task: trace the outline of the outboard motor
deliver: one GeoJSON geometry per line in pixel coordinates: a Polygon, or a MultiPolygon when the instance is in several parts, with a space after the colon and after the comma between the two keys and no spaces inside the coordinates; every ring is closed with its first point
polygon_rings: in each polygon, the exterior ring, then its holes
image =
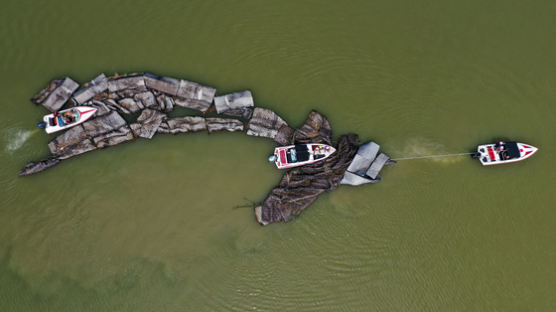
{"type": "Polygon", "coordinates": [[[276,155],[272,155],[268,157],[268,161],[272,163],[276,162],[277,159],[276,155]]]}
{"type": "Polygon", "coordinates": [[[45,129],[47,125],[46,124],[45,122],[39,122],[37,125],[37,127],[41,129],[45,129]]]}

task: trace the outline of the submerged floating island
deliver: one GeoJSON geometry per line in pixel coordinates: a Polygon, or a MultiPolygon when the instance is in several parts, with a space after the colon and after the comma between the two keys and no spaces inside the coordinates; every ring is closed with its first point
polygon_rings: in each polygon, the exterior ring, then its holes
{"type": "Polygon", "coordinates": [[[247,135],[269,138],[282,145],[317,143],[334,146],[335,152],[321,161],[286,171],[278,186],[274,188],[262,203],[254,208],[257,222],[262,225],[278,222],[286,222],[303,211],[322,193],[336,189],[340,184],[357,185],[381,181],[379,174],[384,165],[394,163],[385,153],[378,154],[379,145],[373,142],[360,145],[356,134],[341,135],[333,145],[331,127],[326,117],[313,110],[303,125],[294,130],[274,112],[268,109],[255,107],[251,92],[247,90],[215,97],[216,89],[190,81],[158,76],[149,73],[117,75],[108,77],[104,74],[81,86],[69,77],[53,80],[31,100],[34,104],[41,105],[53,113],[65,107],[88,106],[98,109],[92,118],[65,131],[48,143],[51,155],[44,160],[28,163],[19,175],[26,176],[51,168],[63,160],[91,151],[116,145],[139,138],[150,139],[156,134],[173,134],[204,131],[246,131],[247,135]],[[191,116],[170,118],[166,115],[177,106],[197,110],[203,113],[203,117],[191,116]],[[128,123],[121,115],[139,115],[134,122],[128,123]],[[213,112],[216,117],[204,117],[213,112]]]}

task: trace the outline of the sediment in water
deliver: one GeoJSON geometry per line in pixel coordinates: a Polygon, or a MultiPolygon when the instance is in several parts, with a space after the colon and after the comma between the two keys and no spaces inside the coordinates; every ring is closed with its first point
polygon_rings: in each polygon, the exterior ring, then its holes
{"type": "MultiPolygon", "coordinates": [[[[173,134],[204,131],[246,131],[247,135],[269,138],[281,145],[315,143],[333,145],[332,130],[327,118],[316,111],[312,111],[303,125],[295,130],[274,112],[268,109],[255,107],[251,92],[247,90],[215,97],[216,89],[189,81],[145,73],[138,74],[107,76],[103,73],[79,88],[78,84],[69,78],[54,80],[31,100],[35,103],[41,104],[50,111],[58,111],[68,103],[72,106],[90,106],[98,109],[93,118],[62,133],[48,143],[51,154],[45,160],[28,163],[19,175],[24,176],[34,174],[55,166],[63,160],[91,151],[113,146],[139,138],[150,139],[157,134],[173,134]],[[173,111],[175,105],[200,111],[204,115],[168,118],[167,113],[173,111]],[[138,114],[136,121],[129,123],[120,114],[129,115],[138,114]],[[216,117],[209,117],[205,114],[216,111],[216,117]]],[[[371,149],[366,145],[359,146],[357,135],[351,134],[338,137],[335,153],[322,161],[286,171],[279,184],[255,210],[256,221],[263,225],[276,222],[286,222],[298,215],[312,203],[324,192],[334,190],[341,184],[358,185],[381,180],[378,174],[384,165],[390,163],[388,155],[381,154],[375,160],[378,144],[371,149]]]]}

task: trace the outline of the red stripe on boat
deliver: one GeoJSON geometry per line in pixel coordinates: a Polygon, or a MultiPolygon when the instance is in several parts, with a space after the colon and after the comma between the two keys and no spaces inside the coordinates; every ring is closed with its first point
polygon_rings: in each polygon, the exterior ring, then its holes
{"type": "Polygon", "coordinates": [[[532,148],[530,146],[524,144],[522,145],[526,148],[532,148]]]}
{"type": "Polygon", "coordinates": [[[96,109],[92,109],[90,110],[85,111],[81,111],[79,112],[83,114],[88,113],[95,110],[96,109]]]}
{"type": "Polygon", "coordinates": [[[531,151],[527,151],[525,154],[525,156],[531,154],[529,153],[533,153],[531,151]]]}
{"type": "Polygon", "coordinates": [[[491,161],[494,161],[495,159],[495,155],[493,149],[489,147],[488,149],[488,153],[491,161]]]}
{"type": "Polygon", "coordinates": [[[282,164],[286,164],[287,162],[286,158],[286,154],[285,150],[280,150],[280,160],[282,164]]]}

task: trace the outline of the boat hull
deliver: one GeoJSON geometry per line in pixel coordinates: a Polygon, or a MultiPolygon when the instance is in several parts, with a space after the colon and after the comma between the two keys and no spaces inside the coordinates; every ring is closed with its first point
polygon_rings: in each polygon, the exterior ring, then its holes
{"type": "Polygon", "coordinates": [[[519,162],[528,158],[535,154],[537,152],[538,148],[528,144],[513,142],[503,143],[502,148],[498,144],[488,144],[478,145],[475,157],[479,159],[482,165],[487,166],[511,163],[519,162]]]}
{"type": "Polygon", "coordinates": [[[91,118],[96,112],[97,108],[86,106],[76,106],[59,112],[57,118],[52,114],[45,115],[43,119],[46,125],[45,129],[46,133],[50,134],[56,132],[70,128],[74,126],[82,123],[91,118]],[[63,119],[66,114],[71,114],[75,120],[69,123],[65,123],[63,119]]]}
{"type": "Polygon", "coordinates": [[[276,159],[275,163],[278,169],[286,169],[315,163],[326,159],[336,151],[333,147],[324,144],[312,143],[304,144],[284,146],[275,148],[274,155],[276,159]]]}

